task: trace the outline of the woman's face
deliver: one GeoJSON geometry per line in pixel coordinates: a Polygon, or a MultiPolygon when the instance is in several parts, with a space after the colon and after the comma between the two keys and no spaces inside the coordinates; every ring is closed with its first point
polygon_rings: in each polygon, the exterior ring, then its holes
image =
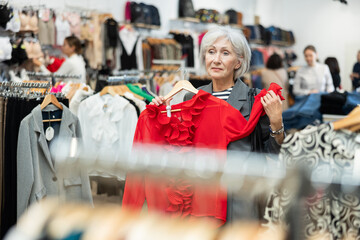
{"type": "Polygon", "coordinates": [[[65,55],[69,57],[70,56],[75,52],[75,46],[70,46],[66,40],[64,40],[62,48],[62,51],[65,55]]]}
{"type": "Polygon", "coordinates": [[[228,81],[234,81],[234,70],[239,68],[241,64],[236,55],[233,49],[231,42],[225,38],[219,37],[207,50],[205,56],[205,63],[207,72],[213,80],[228,81]]]}
{"type": "Polygon", "coordinates": [[[317,56],[317,54],[313,51],[309,49],[308,49],[304,52],[304,56],[306,61],[309,67],[310,66],[314,66],[316,62],[317,56]]]}

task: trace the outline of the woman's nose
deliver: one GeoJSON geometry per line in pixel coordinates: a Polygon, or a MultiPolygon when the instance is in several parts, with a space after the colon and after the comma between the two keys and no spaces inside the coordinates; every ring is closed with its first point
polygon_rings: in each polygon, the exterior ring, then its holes
{"type": "Polygon", "coordinates": [[[213,61],[216,63],[220,63],[221,61],[220,54],[215,54],[214,57],[213,61]]]}

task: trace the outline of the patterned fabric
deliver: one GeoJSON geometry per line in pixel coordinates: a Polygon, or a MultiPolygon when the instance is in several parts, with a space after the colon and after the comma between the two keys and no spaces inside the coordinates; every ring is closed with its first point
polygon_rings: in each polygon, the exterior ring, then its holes
{"type": "MultiPolygon", "coordinates": [[[[288,169],[301,164],[309,167],[313,172],[312,177],[319,176],[320,173],[329,172],[330,169],[332,174],[331,179],[341,180],[343,172],[353,173],[354,169],[354,159],[359,152],[360,146],[360,135],[346,130],[335,131],[331,124],[326,123],[319,126],[309,126],[303,130],[290,135],[285,139],[280,152],[280,160],[288,169]]],[[[321,190],[318,186],[311,196],[306,199],[305,204],[305,222],[304,227],[306,237],[313,236],[319,234],[325,234],[326,239],[344,239],[348,237],[352,239],[360,239],[360,202],[358,192],[355,188],[346,192],[342,189],[331,184],[330,187],[323,186],[321,190]]],[[[285,218],[291,204],[294,199],[294,195],[291,189],[274,190],[268,199],[264,217],[267,222],[264,226],[270,227],[274,224],[281,224],[285,222],[285,218]]]]}

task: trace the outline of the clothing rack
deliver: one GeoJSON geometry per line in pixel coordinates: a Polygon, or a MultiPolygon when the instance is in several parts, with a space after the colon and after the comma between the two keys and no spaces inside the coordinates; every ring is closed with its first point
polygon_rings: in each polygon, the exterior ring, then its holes
{"type": "MultiPolygon", "coordinates": [[[[303,235],[303,227],[301,218],[302,214],[305,209],[304,200],[316,189],[322,191],[323,187],[333,187],[345,193],[350,189],[357,195],[360,193],[360,179],[351,172],[345,171],[338,175],[333,172],[329,168],[329,171],[320,173],[315,170],[309,170],[301,166],[297,166],[293,169],[288,169],[279,162],[276,155],[265,155],[254,153],[247,155],[249,153],[235,152],[228,152],[225,163],[224,159],[225,155],[219,154],[219,151],[208,149],[201,150],[197,149],[193,151],[178,153],[180,149],[172,148],[170,152],[159,146],[149,145],[135,145],[134,151],[129,155],[121,154],[119,159],[114,163],[113,156],[100,156],[101,160],[94,162],[87,161],[86,149],[83,149],[79,152],[73,151],[72,156],[69,156],[68,162],[73,163],[78,159],[78,163],[83,167],[88,167],[104,169],[110,169],[115,172],[120,171],[125,171],[129,174],[133,173],[143,176],[153,176],[157,179],[163,179],[160,177],[168,177],[178,179],[187,179],[194,183],[198,182],[207,184],[220,183],[227,188],[228,192],[242,197],[251,199],[257,194],[267,193],[273,189],[280,187],[287,189],[291,189],[294,194],[291,203],[288,215],[289,229],[289,239],[299,240],[305,239],[303,235]],[[340,177],[328,179],[330,175],[340,177]]],[[[76,145],[77,141],[70,141],[76,145]]],[[[74,149],[74,146],[69,146],[70,149],[74,149]]]]}
{"type": "Polygon", "coordinates": [[[27,72],[28,77],[29,76],[42,77],[47,78],[45,77],[62,78],[74,78],[79,79],[82,77],[79,75],[61,74],[52,73],[48,74],[50,73],[34,72],[27,72]]]}
{"type": "Polygon", "coordinates": [[[46,89],[50,88],[50,84],[49,82],[43,83],[25,82],[1,82],[1,87],[11,87],[28,88],[42,88],[46,89]]]}
{"type": "Polygon", "coordinates": [[[107,82],[111,84],[118,83],[135,83],[140,82],[138,81],[142,79],[141,78],[137,76],[129,76],[123,75],[125,76],[113,76],[108,78],[107,81],[107,82]]]}

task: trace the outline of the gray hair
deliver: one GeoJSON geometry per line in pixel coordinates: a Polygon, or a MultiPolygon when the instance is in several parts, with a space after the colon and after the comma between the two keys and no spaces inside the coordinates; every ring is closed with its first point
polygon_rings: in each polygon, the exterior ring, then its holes
{"type": "Polygon", "coordinates": [[[242,63],[239,69],[235,70],[234,75],[234,79],[236,79],[244,74],[249,70],[250,64],[251,55],[251,51],[246,39],[241,31],[242,30],[237,30],[220,26],[212,29],[207,32],[204,36],[202,40],[200,50],[201,64],[205,67],[205,57],[207,50],[218,38],[223,37],[228,40],[229,40],[238,59],[242,63]]]}

